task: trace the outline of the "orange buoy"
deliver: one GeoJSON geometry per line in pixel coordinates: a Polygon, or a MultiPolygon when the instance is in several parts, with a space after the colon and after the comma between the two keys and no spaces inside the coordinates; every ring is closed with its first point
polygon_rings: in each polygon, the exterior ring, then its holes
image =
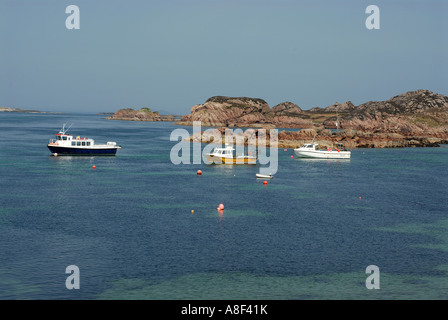
{"type": "Polygon", "coordinates": [[[263,184],[266,185],[269,183],[266,181],[264,181],[263,184]]]}
{"type": "Polygon", "coordinates": [[[359,199],[361,200],[362,198],[360,195],[359,199]]]}
{"type": "Polygon", "coordinates": [[[57,157],[59,155],[56,153],[54,153],[53,156],[57,157]]]}
{"type": "Polygon", "coordinates": [[[197,170],[197,175],[202,175],[202,171],[201,170],[197,170]]]}
{"type": "Polygon", "coordinates": [[[217,209],[220,210],[224,210],[224,206],[221,202],[221,205],[220,203],[217,209]]]}
{"type": "Polygon", "coordinates": [[[91,167],[94,169],[96,169],[96,166],[94,165],[91,167]]]}
{"type": "Polygon", "coordinates": [[[191,210],[192,215],[194,212],[194,210],[191,210]]]}

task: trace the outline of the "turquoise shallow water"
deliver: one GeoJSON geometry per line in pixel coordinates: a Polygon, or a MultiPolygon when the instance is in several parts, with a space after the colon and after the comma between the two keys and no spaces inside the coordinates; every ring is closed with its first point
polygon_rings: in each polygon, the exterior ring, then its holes
{"type": "Polygon", "coordinates": [[[110,121],[96,115],[3,114],[0,119],[0,299],[448,299],[448,201],[446,195],[448,184],[448,148],[396,149],[361,149],[352,151],[352,159],[343,161],[291,159],[292,150],[279,149],[279,171],[267,186],[255,178],[258,168],[254,166],[173,165],[170,161],[170,150],[176,143],[169,140],[171,131],[180,127],[167,123],[110,121]],[[72,134],[94,137],[99,142],[116,141],[123,146],[116,157],[51,157],[46,150],[47,141],[67,121],[73,122],[72,134]],[[65,268],[74,263],[81,272],[81,290],[67,290],[65,268]],[[367,290],[365,269],[368,265],[376,265],[380,268],[381,290],[367,290]],[[215,210],[220,202],[227,207],[222,215],[215,210]],[[202,176],[195,175],[198,168],[204,172],[202,176]]]}

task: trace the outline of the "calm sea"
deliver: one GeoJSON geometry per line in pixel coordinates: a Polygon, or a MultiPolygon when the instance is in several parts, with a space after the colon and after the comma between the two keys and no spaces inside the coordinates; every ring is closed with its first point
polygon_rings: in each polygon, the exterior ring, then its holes
{"type": "Polygon", "coordinates": [[[177,142],[170,142],[171,131],[180,127],[169,123],[110,121],[99,115],[64,115],[0,113],[0,299],[314,299],[448,299],[448,148],[372,149],[354,149],[350,160],[309,160],[291,159],[292,150],[278,150],[279,168],[275,177],[266,185],[255,177],[257,166],[172,165],[169,152],[177,142]],[[45,146],[65,121],[73,123],[71,134],[94,138],[98,142],[115,141],[123,147],[115,157],[52,157],[45,146]],[[80,269],[80,290],[67,290],[65,268],[74,264],[80,269]],[[366,267],[376,265],[380,272],[380,289],[366,289],[366,267]],[[216,209],[221,202],[225,205],[225,213],[219,214],[216,209]],[[200,168],[202,176],[195,175],[200,168]]]}

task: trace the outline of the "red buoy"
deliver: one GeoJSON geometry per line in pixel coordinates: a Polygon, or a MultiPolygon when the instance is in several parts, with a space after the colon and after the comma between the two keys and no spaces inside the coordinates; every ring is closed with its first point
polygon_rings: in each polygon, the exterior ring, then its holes
{"type": "Polygon", "coordinates": [[[264,181],[263,184],[266,185],[269,183],[266,181],[264,181]]]}
{"type": "Polygon", "coordinates": [[[284,150],[285,151],[287,151],[286,147],[284,150]]]}
{"type": "Polygon", "coordinates": [[[293,155],[291,155],[291,158],[293,158],[293,155]]]}
{"type": "Polygon", "coordinates": [[[224,206],[221,202],[221,205],[220,203],[217,209],[220,210],[224,210],[224,206]]]}
{"type": "Polygon", "coordinates": [[[202,175],[202,171],[201,170],[197,170],[197,175],[202,175]]]}
{"type": "Polygon", "coordinates": [[[96,166],[94,165],[91,167],[94,169],[96,169],[96,166]]]}

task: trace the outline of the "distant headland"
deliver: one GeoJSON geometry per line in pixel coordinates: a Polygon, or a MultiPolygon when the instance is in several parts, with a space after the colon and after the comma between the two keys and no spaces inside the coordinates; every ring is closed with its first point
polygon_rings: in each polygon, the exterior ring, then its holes
{"type": "Polygon", "coordinates": [[[174,122],[180,119],[182,116],[168,115],[162,115],[157,111],[153,111],[149,108],[145,107],[137,110],[130,108],[124,108],[119,110],[112,114],[105,119],[115,120],[138,121],[169,121],[174,122]]]}
{"type": "MultiPolygon", "coordinates": [[[[192,125],[193,121],[201,121],[202,126],[220,127],[221,132],[224,128],[235,127],[262,128],[292,128],[303,129],[298,131],[283,131],[279,133],[278,139],[279,147],[296,147],[301,144],[312,140],[324,146],[330,146],[342,142],[349,148],[383,148],[406,147],[432,147],[448,143],[448,97],[428,90],[417,90],[400,94],[386,101],[370,101],[355,107],[350,100],[341,104],[337,102],[325,108],[315,107],[309,110],[303,110],[297,105],[291,102],[284,102],[270,108],[264,99],[244,97],[231,97],[217,96],[209,98],[205,103],[193,106],[190,114],[183,116],[177,124],[184,125],[192,125]]],[[[209,142],[207,137],[190,137],[192,141],[209,142]]]]}
{"type": "Polygon", "coordinates": [[[0,112],[9,112],[26,113],[30,113],[47,114],[55,114],[58,112],[49,112],[34,110],[26,110],[18,108],[8,107],[0,107],[0,112]]]}

